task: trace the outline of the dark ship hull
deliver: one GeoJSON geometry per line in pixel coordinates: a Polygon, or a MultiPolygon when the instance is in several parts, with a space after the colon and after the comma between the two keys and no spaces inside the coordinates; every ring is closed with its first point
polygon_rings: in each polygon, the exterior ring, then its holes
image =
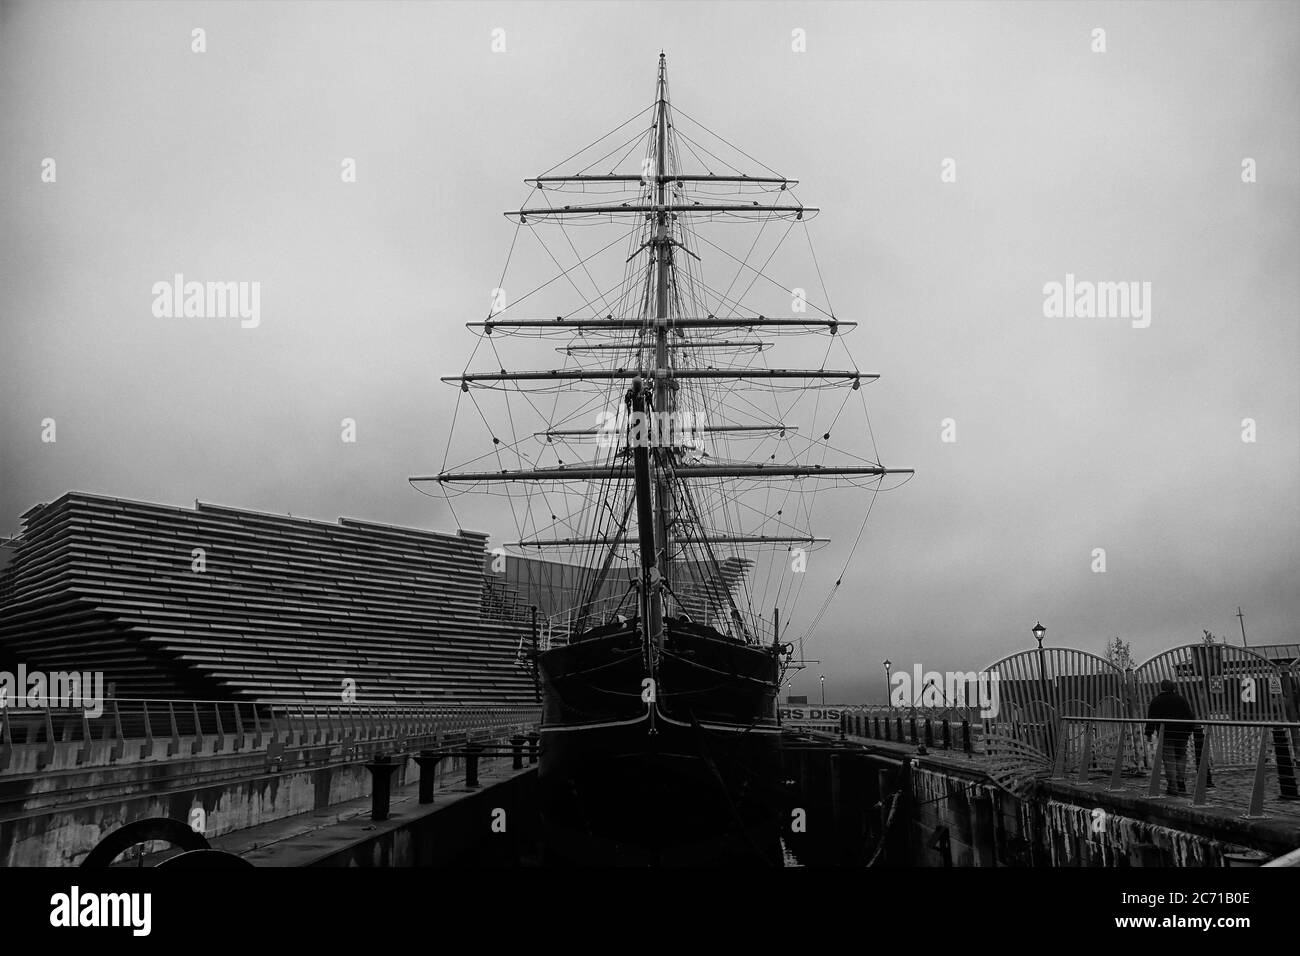
{"type": "Polygon", "coordinates": [[[652,700],[647,685],[643,641],[635,620],[592,630],[568,645],[538,655],[545,690],[539,773],[540,806],[548,864],[597,865],[781,865],[782,796],[779,728],[776,719],[779,659],[773,649],[745,644],[690,622],[669,619],[652,700]]]}

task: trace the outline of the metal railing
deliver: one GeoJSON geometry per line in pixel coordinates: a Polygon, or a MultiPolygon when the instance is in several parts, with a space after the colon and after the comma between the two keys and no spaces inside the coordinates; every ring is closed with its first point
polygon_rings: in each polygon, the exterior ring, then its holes
{"type": "MultiPolygon", "coordinates": [[[[619,615],[627,619],[635,618],[639,613],[638,594],[634,588],[611,593],[589,603],[578,603],[539,619],[540,640],[544,647],[549,640],[551,647],[569,643],[575,633],[610,623],[619,615]]],[[[693,583],[678,585],[677,591],[668,593],[668,613],[672,615],[689,614],[698,624],[708,624],[721,632],[739,638],[743,636],[762,642],[762,636],[771,630],[771,623],[752,611],[737,608],[734,616],[729,610],[722,616],[722,597],[693,583]]]]}
{"type": "Polygon", "coordinates": [[[1207,792],[1213,785],[1211,759],[1215,736],[1228,736],[1236,743],[1244,735],[1255,739],[1253,769],[1248,809],[1242,816],[1263,819],[1269,769],[1271,765],[1280,800],[1300,800],[1294,756],[1300,723],[1284,721],[1209,720],[1158,719],[1154,747],[1146,749],[1141,731],[1129,731],[1133,724],[1147,725],[1146,719],[1092,716],[1061,716],[1059,720],[1060,733],[1056,745],[1051,779],[1089,783],[1094,770],[1108,775],[1107,791],[1124,790],[1123,777],[1147,775],[1146,797],[1160,797],[1162,769],[1168,785],[1164,795],[1180,796],[1187,789],[1180,770],[1186,769],[1185,750],[1189,737],[1194,745],[1196,769],[1190,805],[1203,807],[1208,803],[1207,792]],[[1188,728],[1180,743],[1166,745],[1166,725],[1188,728]],[[1164,765],[1172,756],[1177,761],[1172,773],[1164,765]]]}
{"type": "Polygon", "coordinates": [[[841,716],[841,731],[847,736],[921,746],[931,749],[952,750],[973,754],[984,753],[983,720],[977,707],[960,706],[946,707],[897,707],[878,705],[865,705],[847,709],[841,716]]]}
{"type": "Polygon", "coordinates": [[[406,749],[416,741],[503,737],[537,725],[540,708],[443,704],[417,705],[389,702],[342,704],[307,701],[294,703],[272,702],[109,698],[104,702],[102,713],[94,717],[80,708],[0,708],[0,774],[29,772],[58,766],[70,768],[195,757],[266,753],[271,759],[282,759],[287,752],[331,748],[346,757],[388,749],[406,749]]]}
{"type": "MultiPolygon", "coordinates": [[[[1284,721],[1208,720],[1159,720],[1155,746],[1144,745],[1142,732],[1132,726],[1148,724],[1145,718],[1061,715],[1040,728],[1052,737],[1052,745],[1040,755],[1044,769],[1051,768],[1050,779],[1088,782],[1095,773],[1107,776],[1109,791],[1124,790],[1123,778],[1146,777],[1145,795],[1159,798],[1166,753],[1164,725],[1189,725],[1188,737],[1194,748],[1194,780],[1190,795],[1192,807],[1208,805],[1207,790],[1217,788],[1213,772],[1242,771],[1250,775],[1250,791],[1244,816],[1262,819],[1271,775],[1279,800],[1295,800],[1300,813],[1300,723],[1284,721]],[[1248,748],[1249,760],[1236,759],[1248,748]]],[[[986,736],[984,722],[975,708],[905,708],[864,705],[841,715],[841,732],[846,736],[996,758],[1000,749],[998,735],[986,736]]],[[[1021,727],[1018,736],[1027,735],[1021,727]]]]}

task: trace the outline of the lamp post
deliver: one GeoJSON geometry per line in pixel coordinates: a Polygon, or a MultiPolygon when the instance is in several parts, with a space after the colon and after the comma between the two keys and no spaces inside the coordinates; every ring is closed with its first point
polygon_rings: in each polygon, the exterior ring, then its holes
{"type": "Polygon", "coordinates": [[[823,708],[825,704],[825,675],[820,675],[821,693],[821,701],[823,708]]]}
{"type": "Polygon", "coordinates": [[[891,682],[890,677],[892,662],[888,659],[883,661],[886,677],[886,695],[887,707],[892,708],[892,702],[890,692],[890,686],[891,682]]]}
{"type": "Polygon", "coordinates": [[[1049,701],[1042,645],[1043,639],[1047,629],[1038,620],[1035,624],[1031,630],[1037,642],[1038,660],[1038,666],[1040,677],[1045,735],[1049,757],[1054,757],[1054,733],[1048,715],[1049,701]]]}

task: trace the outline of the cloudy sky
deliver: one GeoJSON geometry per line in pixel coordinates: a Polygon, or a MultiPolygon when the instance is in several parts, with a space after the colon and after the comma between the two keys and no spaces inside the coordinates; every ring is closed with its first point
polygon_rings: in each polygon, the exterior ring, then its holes
{"type": "MultiPolygon", "coordinates": [[[[883,376],[869,391],[872,426],[886,464],[917,469],[915,480],[878,501],[839,598],[807,651],[821,660],[793,688],[814,695],[821,670],[831,699],[881,698],[880,660],[939,669],[977,667],[1032,643],[1028,628],[1041,618],[1051,643],[1097,650],[1114,634],[1131,641],[1139,659],[1210,630],[1239,642],[1238,604],[1252,644],[1299,640],[1300,303],[1300,7],[1290,3],[591,4],[0,3],[0,533],[16,533],[20,512],[72,489],[178,504],[205,501],[332,520],[340,515],[453,531],[446,504],[413,491],[406,477],[438,470],[456,392],[436,379],[462,369],[474,342],[461,323],[482,317],[514,230],[499,214],[522,196],[520,184],[650,103],[657,52],[668,51],[675,103],[768,164],[801,179],[800,198],[825,209],[811,233],[837,314],[863,322],[852,343],[863,368],[883,376]],[[177,273],[193,279],[261,282],[261,324],[154,316],[152,285],[177,273]],[[1151,283],[1149,328],[1122,318],[1045,317],[1044,284],[1081,280],[1151,283]],[[358,421],[358,442],[340,443],[341,418],[358,421]],[[343,157],[357,160],[357,182],[341,179],[343,157]],[[944,159],[955,159],[956,182],[941,181],[944,159]],[[193,29],[205,30],[206,53],[192,51],[193,29]],[[44,419],[55,419],[57,441],[42,442],[44,419]],[[793,30],[805,30],[806,52],[792,50],[793,30]],[[1093,571],[1095,548],[1105,548],[1106,572],[1093,571]],[[948,417],[958,440],[940,441],[948,417]]],[[[492,507],[456,508],[466,525],[511,539],[492,507]]]]}

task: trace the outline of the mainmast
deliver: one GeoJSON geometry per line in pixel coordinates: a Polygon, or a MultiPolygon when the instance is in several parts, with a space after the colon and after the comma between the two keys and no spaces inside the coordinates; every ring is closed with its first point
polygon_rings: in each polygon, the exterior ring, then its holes
{"type": "MultiPolygon", "coordinates": [[[[670,422],[675,421],[676,404],[675,397],[676,383],[670,376],[670,364],[668,344],[669,276],[672,265],[671,225],[667,205],[667,94],[665,53],[660,52],[657,87],[655,154],[653,164],[654,201],[659,210],[656,217],[654,323],[655,351],[654,403],[656,412],[668,412],[670,422]]],[[[648,634],[655,647],[661,647],[663,640],[662,587],[668,583],[671,551],[669,536],[673,506],[670,476],[672,449],[671,442],[656,447],[654,454],[655,488],[655,510],[658,581],[651,583],[647,609],[648,634]]]]}

